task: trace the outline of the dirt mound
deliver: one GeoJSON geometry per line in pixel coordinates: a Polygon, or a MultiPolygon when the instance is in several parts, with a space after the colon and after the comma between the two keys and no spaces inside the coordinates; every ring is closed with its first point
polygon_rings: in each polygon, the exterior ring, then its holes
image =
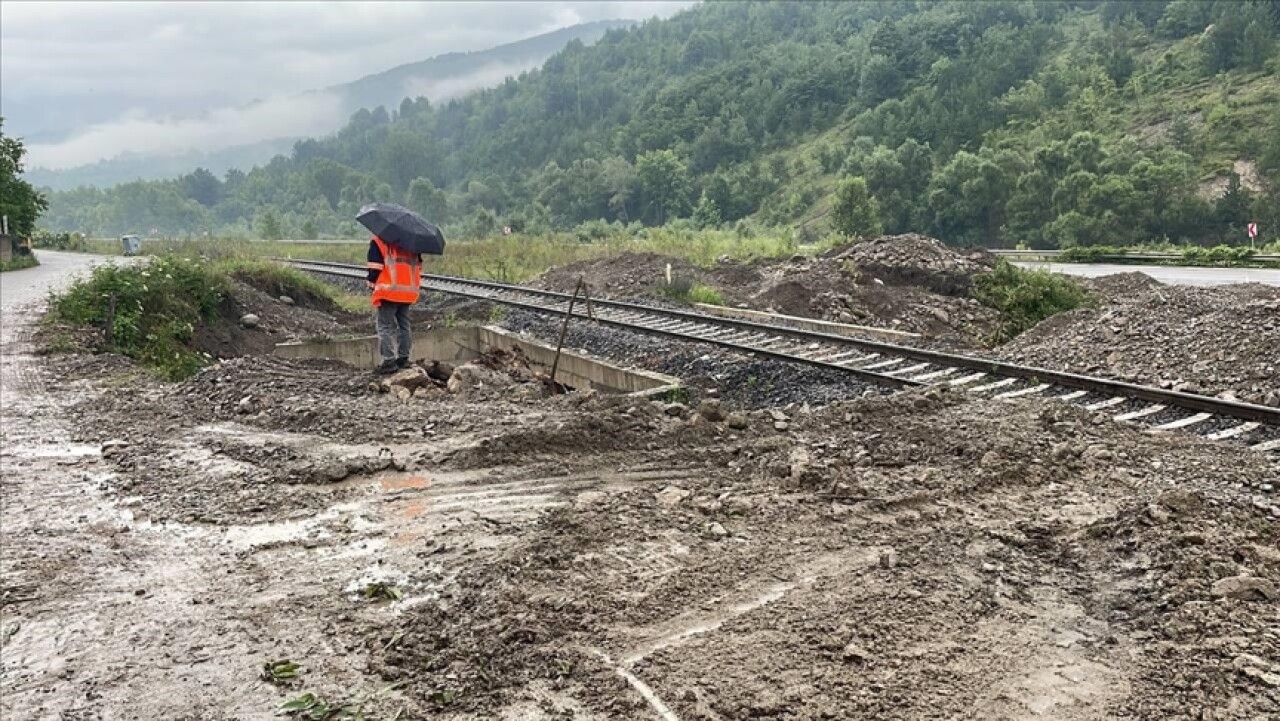
{"type": "Polygon", "coordinates": [[[1149,294],[1157,289],[1165,287],[1163,283],[1142,272],[1134,271],[1084,279],[1081,281],[1100,297],[1112,302],[1131,301],[1149,294]]]}
{"type": "Polygon", "coordinates": [[[1096,309],[1080,309],[1052,317],[999,349],[999,356],[1010,361],[1087,374],[1103,375],[1198,393],[1234,393],[1244,400],[1280,406],[1280,293],[1280,289],[1257,284],[1211,287],[1164,286],[1132,272],[1097,283],[1101,293],[1110,300],[1096,309]]]}
{"type": "Polygon", "coordinates": [[[982,345],[998,326],[999,314],[968,296],[973,277],[990,269],[991,257],[984,252],[964,253],[947,247],[939,241],[916,235],[888,236],[839,247],[815,257],[796,256],[786,261],[760,266],[761,282],[754,287],[740,290],[751,307],[789,314],[855,324],[878,326],[919,333],[945,343],[966,346],[982,345]]]}
{"type": "Polygon", "coordinates": [[[686,261],[654,253],[625,252],[597,259],[575,262],[549,270],[530,284],[536,287],[568,293],[573,292],[580,278],[585,280],[592,294],[602,297],[626,297],[649,296],[656,294],[660,286],[666,284],[667,269],[670,265],[672,278],[701,283],[705,272],[686,261]]]}
{"type": "Polygon", "coordinates": [[[982,345],[997,326],[998,314],[969,297],[973,277],[994,267],[994,257],[984,251],[963,251],[948,247],[939,240],[909,233],[844,245],[817,256],[796,255],[786,259],[742,263],[724,259],[707,270],[681,260],[652,253],[628,253],[572,264],[548,271],[534,283],[541,287],[570,293],[581,276],[600,297],[653,297],[659,295],[670,264],[673,280],[710,285],[730,304],[793,315],[892,328],[924,334],[960,346],[982,345]]]}
{"type": "Polygon", "coordinates": [[[367,334],[372,332],[372,325],[367,317],[324,306],[331,305],[327,299],[288,303],[282,301],[279,296],[233,279],[230,293],[219,308],[219,320],[196,329],[192,344],[196,350],[221,359],[243,356],[269,354],[276,344],[322,337],[342,337],[356,333],[367,334]],[[258,322],[251,328],[242,324],[241,319],[247,315],[254,315],[258,322]]]}
{"type": "Polygon", "coordinates": [[[916,234],[903,234],[892,236],[884,236],[834,249],[822,255],[825,259],[850,262],[856,266],[858,275],[865,275],[889,285],[919,287],[939,294],[955,296],[968,296],[974,276],[991,270],[996,264],[996,257],[984,250],[961,251],[947,246],[939,240],[916,234]]]}

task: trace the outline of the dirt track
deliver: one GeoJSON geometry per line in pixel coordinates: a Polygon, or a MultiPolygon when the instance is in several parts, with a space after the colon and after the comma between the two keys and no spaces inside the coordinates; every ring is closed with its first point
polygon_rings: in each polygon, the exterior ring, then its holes
{"type": "Polygon", "coordinates": [[[27,318],[6,307],[3,343],[3,664],[0,687],[5,719],[265,719],[302,691],[361,703],[370,718],[731,719],[745,718],[1264,719],[1280,714],[1280,525],[1275,462],[1230,445],[1145,433],[1078,410],[1037,402],[975,403],[938,390],[844,402],[821,408],[762,409],[745,415],[746,429],[646,400],[579,396],[458,398],[444,394],[402,403],[364,389],[360,374],[340,367],[249,358],[228,362],[183,385],[157,384],[117,358],[33,357],[27,318]],[[300,681],[282,689],[259,677],[265,661],[286,658],[304,665],[300,681]],[[401,600],[371,601],[358,592],[374,580],[399,588],[401,600]]]}

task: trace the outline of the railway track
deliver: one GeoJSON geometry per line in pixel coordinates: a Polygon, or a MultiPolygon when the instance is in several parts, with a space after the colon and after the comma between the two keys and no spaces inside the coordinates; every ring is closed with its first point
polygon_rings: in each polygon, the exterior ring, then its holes
{"type": "MultiPolygon", "coordinates": [[[[1117,421],[1140,424],[1161,431],[1183,430],[1215,440],[1237,441],[1257,451],[1280,454],[1280,409],[1242,402],[932,350],[758,322],[618,301],[591,299],[595,322],[632,331],[715,345],[728,349],[789,362],[837,370],[878,385],[899,388],[929,385],[947,385],[999,400],[1036,396],[1077,404],[1094,411],[1110,412],[1117,421]]],[[[540,313],[564,314],[569,306],[570,294],[480,280],[424,274],[423,285],[426,290],[494,302],[540,313]]],[[[365,279],[366,269],[350,264],[279,259],[307,272],[352,279],[365,279]]],[[[586,318],[587,306],[579,300],[572,313],[586,318]]]]}

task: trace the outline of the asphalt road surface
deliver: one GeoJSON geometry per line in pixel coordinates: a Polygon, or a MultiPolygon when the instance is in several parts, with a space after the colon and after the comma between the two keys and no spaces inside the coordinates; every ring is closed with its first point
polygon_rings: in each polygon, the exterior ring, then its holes
{"type": "Polygon", "coordinates": [[[1058,263],[1038,261],[1017,261],[1016,265],[1023,267],[1043,268],[1052,272],[1089,277],[1096,277],[1129,272],[1141,272],[1163,283],[1184,285],[1207,286],[1252,282],[1280,286],[1280,269],[1183,267],[1173,266],[1146,266],[1115,264],[1092,264],[1058,263]]]}
{"type": "Polygon", "coordinates": [[[32,268],[6,272],[0,276],[0,306],[6,311],[44,298],[49,292],[66,286],[79,274],[107,262],[131,262],[121,257],[100,256],[77,253],[37,250],[35,255],[42,265],[32,268]]]}

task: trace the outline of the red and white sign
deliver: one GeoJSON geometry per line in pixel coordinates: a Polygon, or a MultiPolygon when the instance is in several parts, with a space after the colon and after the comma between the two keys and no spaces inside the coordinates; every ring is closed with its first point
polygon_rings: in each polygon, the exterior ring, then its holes
{"type": "Polygon", "coordinates": [[[1256,222],[1248,224],[1247,228],[1249,237],[1252,238],[1256,238],[1258,235],[1258,227],[1256,222]]]}

